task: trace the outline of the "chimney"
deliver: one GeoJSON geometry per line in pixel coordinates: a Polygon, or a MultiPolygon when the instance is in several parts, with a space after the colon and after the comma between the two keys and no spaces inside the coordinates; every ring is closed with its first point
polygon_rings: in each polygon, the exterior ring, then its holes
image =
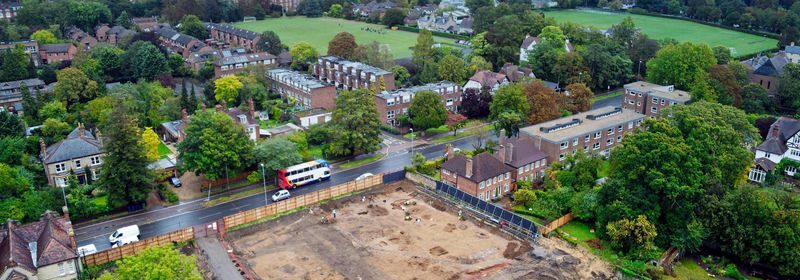
{"type": "Polygon", "coordinates": [[[78,123],[78,136],[80,137],[84,137],[85,133],[85,129],[82,123],[78,123]]]}
{"type": "Polygon", "coordinates": [[[505,153],[506,147],[502,145],[499,145],[494,153],[494,156],[500,161],[504,163],[506,162],[506,151],[505,153]]]}
{"type": "Polygon", "coordinates": [[[95,128],[95,135],[96,139],[100,144],[102,147],[104,144],[104,143],[102,135],[99,129],[100,128],[95,128]]]}
{"type": "Polygon", "coordinates": [[[248,99],[248,112],[253,119],[256,119],[256,113],[254,107],[254,102],[252,98],[252,97],[248,99]]]}
{"type": "Polygon", "coordinates": [[[204,103],[205,102],[201,103],[201,108],[202,112],[206,112],[206,108],[207,108],[206,104],[204,103]]]}
{"type": "Polygon", "coordinates": [[[181,119],[184,124],[187,124],[188,122],[188,116],[187,111],[186,109],[182,109],[181,112],[181,119]]]}
{"type": "Polygon", "coordinates": [[[465,176],[467,178],[471,178],[473,174],[473,159],[468,157],[467,157],[466,161],[465,176]]]}
{"type": "Polygon", "coordinates": [[[446,144],[445,147],[444,153],[444,157],[448,160],[454,157],[454,153],[453,148],[451,144],[446,144]]]}
{"type": "Polygon", "coordinates": [[[40,138],[39,145],[40,143],[40,154],[42,158],[43,162],[47,155],[46,150],[46,146],[43,138],[40,138]]]}
{"type": "Polygon", "coordinates": [[[776,122],[772,126],[768,138],[779,138],[780,134],[780,124],[776,122]]]}
{"type": "Polygon", "coordinates": [[[504,159],[505,157],[505,162],[503,163],[509,163],[514,160],[513,157],[513,150],[514,148],[512,143],[508,143],[504,148],[505,154],[504,159]]]}

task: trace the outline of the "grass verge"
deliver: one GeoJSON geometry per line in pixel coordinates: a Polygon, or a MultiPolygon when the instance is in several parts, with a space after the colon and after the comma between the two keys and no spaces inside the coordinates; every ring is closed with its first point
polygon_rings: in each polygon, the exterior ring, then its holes
{"type": "Polygon", "coordinates": [[[385,154],[377,154],[370,157],[363,158],[358,160],[350,161],[346,163],[341,164],[340,167],[342,169],[348,169],[364,165],[380,160],[385,154]]]}
{"type": "Polygon", "coordinates": [[[491,124],[487,124],[482,126],[464,131],[454,136],[454,135],[450,134],[430,141],[432,143],[440,144],[466,137],[482,132],[490,131],[495,127],[491,124]]]}
{"type": "Polygon", "coordinates": [[[623,91],[616,91],[614,92],[597,95],[594,96],[591,101],[594,103],[595,102],[611,98],[614,98],[620,96],[625,92],[623,91]]]}

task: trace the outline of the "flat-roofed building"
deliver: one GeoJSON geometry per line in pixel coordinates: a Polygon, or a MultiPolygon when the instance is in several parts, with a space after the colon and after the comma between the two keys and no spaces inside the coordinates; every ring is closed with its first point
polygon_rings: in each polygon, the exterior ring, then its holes
{"type": "Polygon", "coordinates": [[[394,77],[393,73],[383,69],[372,66],[359,62],[350,61],[336,56],[324,56],[319,58],[317,63],[311,66],[312,74],[320,80],[330,83],[338,88],[347,90],[362,89],[369,89],[378,92],[385,90],[392,90],[396,89],[394,77]]]}
{"type": "Polygon", "coordinates": [[[382,122],[391,126],[398,126],[400,122],[396,119],[402,115],[406,114],[413,98],[417,92],[426,91],[432,91],[439,94],[442,102],[449,111],[457,113],[461,103],[462,94],[461,86],[448,81],[442,81],[440,82],[382,92],[382,93],[375,95],[376,106],[382,122]]]}
{"type": "Polygon", "coordinates": [[[638,130],[645,116],[633,110],[608,106],[523,128],[520,131],[521,136],[531,137],[536,148],[545,153],[549,163],[557,162],[565,159],[567,155],[574,154],[581,149],[588,153],[599,153],[605,156],[616,145],[621,142],[625,134],[638,130]]]}
{"type": "Polygon", "coordinates": [[[249,65],[263,65],[267,67],[274,67],[278,65],[278,58],[275,56],[266,52],[261,52],[257,53],[253,53],[234,55],[226,56],[225,54],[214,62],[214,67],[215,77],[219,77],[236,74],[249,65]]]}
{"type": "Polygon", "coordinates": [[[269,83],[270,90],[281,95],[284,100],[293,99],[298,109],[305,110],[316,108],[321,108],[332,111],[335,107],[336,89],[333,85],[322,82],[307,74],[287,69],[280,68],[276,69],[271,69],[266,71],[265,75],[269,83]]]}
{"type": "Polygon", "coordinates": [[[664,108],[678,104],[686,104],[691,98],[690,94],[684,91],[676,90],[673,85],[664,86],[642,81],[635,82],[624,85],[625,92],[622,107],[626,109],[630,109],[642,114],[649,116],[655,116],[664,108]]]}

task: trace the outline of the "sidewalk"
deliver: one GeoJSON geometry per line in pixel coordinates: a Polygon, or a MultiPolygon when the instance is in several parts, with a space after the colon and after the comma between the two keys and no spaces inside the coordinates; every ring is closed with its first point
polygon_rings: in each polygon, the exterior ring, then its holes
{"type": "Polygon", "coordinates": [[[197,242],[201,249],[202,248],[206,258],[207,258],[209,267],[212,271],[214,276],[213,279],[222,279],[226,280],[231,279],[244,279],[238,270],[231,261],[228,253],[217,238],[213,237],[208,237],[198,238],[197,242]]]}

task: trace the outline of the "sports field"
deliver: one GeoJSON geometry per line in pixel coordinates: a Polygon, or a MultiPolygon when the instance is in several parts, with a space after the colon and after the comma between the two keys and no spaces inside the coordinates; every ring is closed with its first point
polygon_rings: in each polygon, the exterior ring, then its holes
{"type": "MultiPolygon", "coordinates": [[[[271,30],[279,36],[284,44],[291,46],[297,42],[304,41],[309,43],[316,47],[320,54],[326,54],[329,41],[339,32],[348,32],[354,35],[358,44],[366,44],[375,41],[389,45],[395,58],[411,57],[412,52],[410,48],[416,43],[417,33],[397,30],[390,30],[381,25],[326,17],[314,18],[296,16],[294,17],[283,17],[258,21],[233,23],[234,26],[258,32],[271,30]],[[375,31],[366,31],[361,28],[370,28],[375,31]]],[[[454,40],[446,38],[434,37],[435,42],[440,42],[452,44],[454,40]]]]}
{"type": "Polygon", "coordinates": [[[622,13],[613,13],[594,10],[560,10],[558,11],[546,11],[545,15],[558,21],[573,22],[579,24],[593,26],[604,30],[622,21],[625,17],[630,16],[639,29],[653,39],[659,39],[672,38],[682,42],[694,42],[705,43],[711,47],[718,46],[730,47],[734,56],[742,56],[777,47],[777,40],[755,35],[724,29],[683,20],[622,13]]]}

